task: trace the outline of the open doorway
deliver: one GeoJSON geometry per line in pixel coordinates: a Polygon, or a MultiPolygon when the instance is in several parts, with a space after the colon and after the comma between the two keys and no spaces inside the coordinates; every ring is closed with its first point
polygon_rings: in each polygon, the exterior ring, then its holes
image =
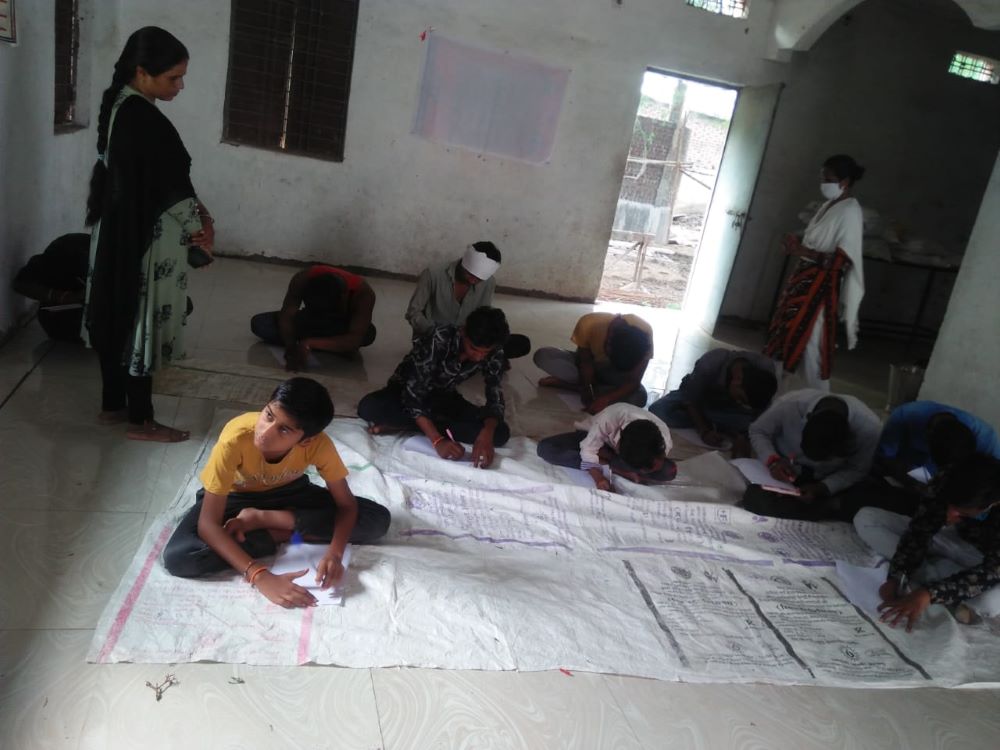
{"type": "Polygon", "coordinates": [[[737,97],[737,90],[649,70],[643,76],[641,97],[609,242],[598,300],[679,309],[682,304],[715,185],[737,97]]]}

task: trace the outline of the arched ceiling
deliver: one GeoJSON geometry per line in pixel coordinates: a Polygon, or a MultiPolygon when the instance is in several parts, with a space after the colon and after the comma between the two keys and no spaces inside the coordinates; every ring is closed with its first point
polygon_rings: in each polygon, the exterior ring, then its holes
{"type": "MultiPolygon", "coordinates": [[[[862,0],[776,0],[772,20],[771,37],[767,56],[773,60],[788,61],[792,52],[808,50],[834,22],[862,2],[862,0]]],[[[953,0],[966,14],[974,26],[989,30],[1000,30],[1000,2],[996,0],[953,0]]]]}

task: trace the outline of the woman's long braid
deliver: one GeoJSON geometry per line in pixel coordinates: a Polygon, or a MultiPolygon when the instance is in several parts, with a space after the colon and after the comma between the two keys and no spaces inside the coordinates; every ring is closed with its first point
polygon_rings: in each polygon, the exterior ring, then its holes
{"type": "Polygon", "coordinates": [[[98,120],[98,136],[97,145],[98,157],[92,172],[87,208],[86,224],[90,226],[96,223],[101,214],[106,180],[106,168],[103,158],[107,146],[111,113],[115,102],[121,91],[130,80],[135,71],[135,65],[130,65],[124,55],[116,62],[111,84],[103,93],[98,120]]]}

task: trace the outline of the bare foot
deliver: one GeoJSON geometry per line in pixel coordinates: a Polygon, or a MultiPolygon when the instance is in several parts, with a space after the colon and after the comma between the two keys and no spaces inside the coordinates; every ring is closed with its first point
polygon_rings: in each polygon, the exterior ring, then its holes
{"type": "Polygon", "coordinates": [[[141,425],[131,425],[126,434],[128,439],[143,441],[147,441],[167,443],[174,443],[186,441],[190,436],[190,432],[166,426],[152,420],[148,420],[141,425]]]}
{"type": "Polygon", "coordinates": [[[98,422],[103,425],[111,425],[120,424],[128,420],[128,410],[124,408],[119,410],[107,411],[101,411],[97,417],[98,422]]]}

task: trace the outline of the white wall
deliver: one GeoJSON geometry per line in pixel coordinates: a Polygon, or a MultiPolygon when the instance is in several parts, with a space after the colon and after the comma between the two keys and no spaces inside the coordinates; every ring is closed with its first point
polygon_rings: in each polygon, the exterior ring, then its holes
{"type": "MultiPolygon", "coordinates": [[[[902,0],[870,0],[857,8],[850,26],[838,21],[813,50],[789,65],[763,60],[771,42],[772,2],[755,0],[750,20],[738,21],[659,0],[567,0],[487,2],[483,0],[363,0],[361,6],[344,163],[340,164],[220,143],[228,50],[229,3],[192,0],[87,0],[96,6],[96,45],[85,52],[93,69],[89,94],[93,113],[126,36],[141,25],[162,24],[185,42],[192,54],[186,91],[162,109],[178,127],[194,160],[193,177],[200,194],[218,219],[219,249],[225,253],[326,261],[412,274],[436,259],[454,257],[469,240],[491,238],[506,252],[501,285],[573,297],[591,297],[597,290],[644,71],[647,66],[735,84],[762,84],[792,77],[781,104],[747,234],[723,312],[760,317],[761,301],[768,305],[778,272],[773,247],[806,197],[814,195],[818,162],[831,150],[852,150],[872,168],[861,195],[893,210],[902,203],[916,219],[947,212],[950,225],[971,227],[973,210],[951,199],[963,190],[977,202],[986,178],[983,142],[996,137],[996,90],[941,75],[939,66],[923,59],[950,46],[925,38],[928,33],[950,33],[948,23],[913,21],[920,13],[901,14],[902,0]],[[418,34],[427,27],[462,40],[571,68],[572,72],[550,164],[529,165],[432,143],[410,135],[424,50],[418,34]],[[950,163],[939,143],[944,136],[976,155],[950,163]],[[929,74],[946,100],[932,99],[918,84],[929,74]],[[891,74],[896,63],[917,66],[912,75],[891,74]],[[923,36],[907,31],[917,23],[923,36]]],[[[3,195],[0,236],[0,335],[18,309],[7,290],[12,271],[58,233],[80,229],[95,138],[94,127],[73,135],[52,136],[52,3],[19,4],[19,47],[0,46],[0,167],[3,195]]],[[[966,31],[969,47],[996,43],[997,33],[966,31]]]]}
{"type": "MultiPolygon", "coordinates": [[[[963,49],[1000,58],[1000,33],[974,29],[960,9],[948,0],[868,0],[830,28],[807,54],[797,54],[790,66],[791,74],[780,104],[747,227],[721,313],[760,321],[768,318],[783,259],[778,247],[780,235],[799,226],[796,215],[809,200],[818,199],[818,172],[823,159],[832,153],[849,152],[869,169],[856,192],[862,204],[902,220],[914,232],[960,248],[966,243],[1000,142],[1000,92],[997,87],[965,80],[945,73],[953,51],[963,49]]],[[[873,306],[884,308],[872,317],[885,318],[885,308],[912,304],[924,279],[918,274],[887,273],[885,267],[866,265],[870,291],[863,314],[873,306]],[[877,299],[879,291],[896,299],[877,299]]]]}
{"type": "Polygon", "coordinates": [[[133,0],[124,5],[120,24],[123,34],[145,24],[160,24],[174,32],[192,51],[186,90],[173,103],[160,106],[178,127],[193,158],[195,187],[217,218],[219,251],[327,261],[413,274],[435,259],[454,257],[469,241],[490,238],[505,252],[501,285],[571,296],[591,297],[597,291],[645,67],[651,66],[744,84],[778,79],[786,66],[763,60],[769,20],[770,0],[756,0],[750,22],[736,21],[660,0],[630,0],[619,7],[613,0],[508,0],[501,2],[442,0],[362,0],[344,162],[339,164],[220,143],[227,60],[228,2],[133,0]],[[419,33],[430,25],[437,33],[573,69],[550,164],[538,166],[450,148],[410,135],[424,51],[419,33]]]}
{"type": "Polygon", "coordinates": [[[1000,299],[997,294],[997,282],[1000,277],[1000,169],[1000,158],[998,158],[981,204],[963,265],[929,364],[920,398],[936,400],[958,406],[978,415],[994,425],[1000,427],[1000,401],[997,397],[996,386],[1000,372],[1000,299]]]}
{"type": "MultiPolygon", "coordinates": [[[[54,2],[21,3],[17,3],[17,46],[0,43],[0,338],[29,307],[28,301],[10,291],[10,281],[28,257],[42,251],[51,240],[65,232],[84,231],[85,205],[90,172],[95,156],[95,138],[93,128],[54,136],[54,2]]],[[[95,3],[83,0],[81,37],[95,39],[81,54],[81,66],[101,66],[110,72],[114,57],[100,53],[115,44],[116,3],[105,0],[95,3]]],[[[85,85],[77,94],[86,101],[95,95],[85,85]]],[[[84,69],[80,78],[86,81],[92,71],[84,69]]]]}

